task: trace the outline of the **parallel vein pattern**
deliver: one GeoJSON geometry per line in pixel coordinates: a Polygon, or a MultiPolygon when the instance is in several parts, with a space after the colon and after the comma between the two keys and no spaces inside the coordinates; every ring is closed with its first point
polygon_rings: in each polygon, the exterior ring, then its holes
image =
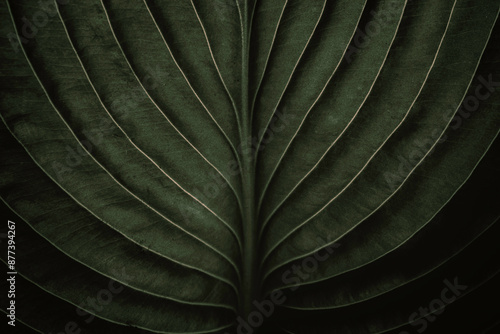
{"type": "MultiPolygon", "coordinates": [[[[398,333],[415,331],[416,324],[426,324],[426,333],[495,331],[500,313],[482,306],[485,300],[498,297],[499,213],[496,202],[499,180],[500,78],[500,0],[447,0],[425,1],[389,0],[100,0],[43,2],[2,0],[1,17],[0,141],[4,158],[0,163],[0,204],[6,220],[16,222],[16,333],[64,332],[71,320],[82,334],[119,333],[275,333],[398,333]],[[455,293],[452,303],[441,298],[455,293]],[[419,312],[419,307],[429,305],[432,310],[419,312]],[[452,283],[464,290],[448,288],[452,283]],[[457,323],[455,319],[475,319],[457,323]]],[[[10,239],[7,224],[1,224],[0,241],[2,248],[10,239]]],[[[12,262],[4,251],[0,259],[7,269],[12,262]]]]}

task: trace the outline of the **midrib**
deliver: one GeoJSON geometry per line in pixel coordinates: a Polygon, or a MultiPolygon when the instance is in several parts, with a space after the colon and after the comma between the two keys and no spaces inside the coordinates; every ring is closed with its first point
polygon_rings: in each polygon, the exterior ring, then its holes
{"type": "Polygon", "coordinates": [[[243,0],[242,17],[242,70],[241,83],[242,87],[241,110],[241,143],[247,147],[239,152],[242,164],[242,177],[243,197],[242,195],[243,204],[242,220],[243,228],[242,278],[240,292],[240,297],[239,314],[245,317],[249,314],[252,308],[252,303],[258,296],[257,271],[258,265],[257,261],[258,239],[257,241],[258,229],[255,208],[255,165],[253,162],[254,155],[251,150],[252,141],[247,139],[252,138],[252,127],[251,112],[249,104],[249,58],[250,36],[250,17],[248,0],[243,0]]]}

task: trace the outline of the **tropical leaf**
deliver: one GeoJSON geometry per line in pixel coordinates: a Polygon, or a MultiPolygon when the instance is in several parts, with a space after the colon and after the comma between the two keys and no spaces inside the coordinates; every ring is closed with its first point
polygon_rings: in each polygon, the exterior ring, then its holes
{"type": "MultiPolygon", "coordinates": [[[[500,293],[496,283],[499,268],[498,149],[500,91],[500,0],[350,0],[153,0],[19,1],[5,0],[1,7],[1,143],[0,194],[5,217],[1,232],[2,247],[15,253],[1,252],[6,272],[15,272],[15,314],[16,327],[9,327],[9,333],[403,333],[421,332],[494,333],[500,313],[483,303],[500,293]]],[[[3,280],[2,291],[13,289],[9,281],[3,280]]]]}

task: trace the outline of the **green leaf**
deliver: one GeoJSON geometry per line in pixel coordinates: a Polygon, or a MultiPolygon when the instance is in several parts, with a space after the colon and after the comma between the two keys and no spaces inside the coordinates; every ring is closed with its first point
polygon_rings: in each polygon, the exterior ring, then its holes
{"type": "MultiPolygon", "coordinates": [[[[10,253],[1,252],[6,271],[16,271],[16,327],[10,332],[158,333],[408,333],[425,324],[428,333],[466,330],[477,333],[495,328],[498,314],[479,304],[496,292],[499,215],[497,204],[500,88],[500,23],[500,0],[355,0],[170,0],[4,1],[1,7],[0,132],[3,159],[0,163],[0,195],[2,204],[1,246],[15,245],[15,266],[10,253]],[[444,304],[432,314],[418,311],[441,296],[444,282],[456,279],[468,287],[451,305],[444,304]],[[460,327],[452,320],[474,312],[478,321],[460,327]],[[15,222],[15,236],[9,231],[7,220],[15,222]]],[[[4,280],[1,291],[11,288],[4,280]]]]}

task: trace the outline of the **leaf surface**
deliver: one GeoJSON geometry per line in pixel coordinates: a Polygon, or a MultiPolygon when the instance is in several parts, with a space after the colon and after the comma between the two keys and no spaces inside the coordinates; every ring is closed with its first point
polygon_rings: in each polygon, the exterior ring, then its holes
{"type": "MultiPolygon", "coordinates": [[[[498,134],[500,123],[499,0],[408,1],[404,0],[224,0],[140,1],[106,0],[33,2],[5,0],[1,6],[0,131],[3,158],[0,164],[0,195],[6,219],[16,222],[16,261],[19,306],[17,318],[22,332],[60,332],[80,306],[76,322],[82,333],[224,333],[239,331],[243,320],[258,333],[386,333],[414,325],[408,316],[439,294],[444,280],[459,277],[470,286],[462,300],[480,300],[497,276],[498,209],[493,194],[498,188],[498,134]],[[273,304],[269,315],[255,305],[268,300],[277,292],[284,293],[282,302],[273,304]],[[110,303],[98,296],[104,290],[112,294],[110,303]],[[114,294],[113,283],[124,288],[114,294]],[[95,298],[97,306],[89,306],[89,299],[95,298]],[[263,320],[255,324],[256,311],[263,320]]],[[[483,311],[484,324],[470,325],[475,331],[494,326],[492,318],[483,311]]],[[[468,312],[464,302],[457,302],[450,313],[468,312]]],[[[443,317],[434,329],[444,328],[451,317],[443,317]]],[[[2,261],[8,269],[9,256],[2,254],[2,261]]]]}

